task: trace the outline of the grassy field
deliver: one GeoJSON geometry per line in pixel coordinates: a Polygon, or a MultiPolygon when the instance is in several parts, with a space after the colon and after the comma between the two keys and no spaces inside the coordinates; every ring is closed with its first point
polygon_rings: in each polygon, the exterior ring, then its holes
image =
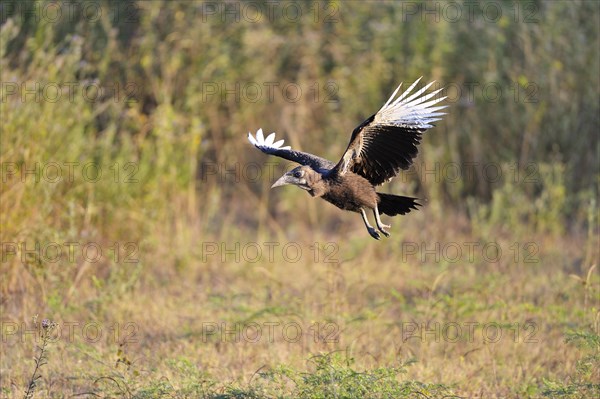
{"type": "Polygon", "coordinates": [[[588,398],[600,396],[600,298],[598,201],[600,102],[600,6],[595,2],[333,2],[209,2],[1,1],[0,6],[0,226],[1,398],[297,398],[588,398]],[[345,213],[292,187],[268,189],[290,164],[261,154],[246,141],[247,131],[275,131],[293,147],[338,160],[353,128],[381,106],[399,82],[409,83],[420,76],[444,89],[449,114],[425,135],[415,166],[378,191],[422,197],[426,205],[419,211],[384,221],[392,224],[390,239],[370,239],[358,214],[345,213]]]}

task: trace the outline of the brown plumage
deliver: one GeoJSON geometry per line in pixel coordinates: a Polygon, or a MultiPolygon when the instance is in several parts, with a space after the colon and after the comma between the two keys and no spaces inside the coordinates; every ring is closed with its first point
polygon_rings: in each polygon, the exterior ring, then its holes
{"type": "Polygon", "coordinates": [[[375,114],[368,118],[353,131],[348,147],[337,164],[314,155],[293,150],[289,147],[282,147],[283,141],[274,142],[274,132],[265,139],[261,129],[257,130],[256,138],[249,134],[249,141],[263,152],[300,163],[300,166],[285,174],[271,187],[292,184],[305,190],[314,197],[320,197],[341,209],[360,213],[370,235],[378,240],[381,236],[368,222],[366,210],[372,211],[375,217],[377,229],[385,235],[389,237],[389,226],[382,223],[380,217],[382,213],[390,216],[403,215],[420,205],[415,198],[392,195],[376,192],[375,187],[394,177],[402,169],[408,169],[417,153],[422,133],[444,113],[438,112],[445,106],[432,106],[446,97],[427,101],[442,89],[420,96],[433,84],[431,83],[412,95],[410,93],[418,80],[394,101],[399,88],[395,91],[385,105],[375,114]]]}

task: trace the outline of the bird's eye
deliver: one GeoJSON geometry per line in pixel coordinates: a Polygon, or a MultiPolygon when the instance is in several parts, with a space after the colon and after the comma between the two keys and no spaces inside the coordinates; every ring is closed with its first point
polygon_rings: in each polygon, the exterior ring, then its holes
{"type": "Polygon", "coordinates": [[[298,178],[302,177],[303,174],[302,171],[298,171],[294,172],[293,176],[296,178],[298,178]]]}

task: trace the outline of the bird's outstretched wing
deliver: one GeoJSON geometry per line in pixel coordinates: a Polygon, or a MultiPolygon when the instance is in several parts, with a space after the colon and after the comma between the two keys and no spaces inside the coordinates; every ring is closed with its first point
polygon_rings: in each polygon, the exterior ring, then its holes
{"type": "Polygon", "coordinates": [[[318,171],[327,171],[332,169],[335,165],[335,163],[323,158],[308,153],[292,150],[290,146],[283,146],[284,140],[275,141],[275,133],[272,133],[265,138],[264,138],[262,129],[259,129],[256,133],[256,138],[250,133],[248,133],[248,139],[253,145],[264,153],[277,156],[303,165],[307,165],[318,171]]]}
{"type": "Polygon", "coordinates": [[[349,171],[362,175],[374,185],[382,184],[397,175],[401,169],[408,169],[418,151],[417,146],[420,142],[422,133],[427,129],[432,127],[431,123],[440,119],[446,113],[438,112],[446,106],[433,106],[447,97],[430,99],[436,95],[441,89],[432,92],[426,95],[422,95],[434,82],[430,83],[415,93],[410,94],[421,78],[420,78],[398,97],[394,99],[402,84],[395,91],[381,109],[354,129],[347,149],[335,168],[336,173],[344,174],[349,171]]]}

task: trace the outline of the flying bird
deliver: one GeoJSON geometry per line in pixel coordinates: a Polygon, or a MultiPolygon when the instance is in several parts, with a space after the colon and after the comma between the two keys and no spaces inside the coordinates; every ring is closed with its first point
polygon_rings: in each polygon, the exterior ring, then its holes
{"type": "Polygon", "coordinates": [[[379,240],[381,234],[369,223],[366,210],[373,212],[377,229],[386,236],[390,235],[387,230],[392,226],[383,224],[380,217],[382,213],[390,216],[403,215],[420,206],[417,198],[408,197],[376,192],[375,187],[390,180],[401,171],[409,168],[417,154],[423,132],[433,126],[432,122],[438,121],[446,113],[438,112],[447,106],[433,106],[447,97],[434,98],[442,89],[424,94],[434,81],[412,94],[413,90],[421,78],[419,78],[409,88],[396,98],[402,83],[378,112],[368,118],[353,130],[349,144],[340,160],[336,163],[312,154],[293,150],[290,146],[283,146],[284,140],[275,141],[275,132],[264,138],[262,129],[257,130],[256,137],[248,132],[248,139],[253,145],[264,153],[277,156],[301,165],[286,173],[273,184],[271,188],[291,184],[305,190],[313,197],[320,197],[341,209],[360,213],[367,230],[372,237],[379,240]]]}

